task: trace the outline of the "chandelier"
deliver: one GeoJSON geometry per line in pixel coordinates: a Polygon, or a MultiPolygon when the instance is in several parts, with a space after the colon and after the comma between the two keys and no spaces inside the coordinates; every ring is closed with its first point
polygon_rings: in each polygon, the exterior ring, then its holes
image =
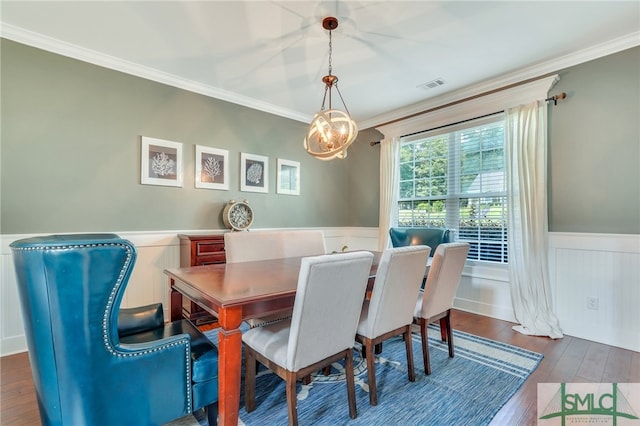
{"type": "Polygon", "coordinates": [[[321,160],[331,160],[335,158],[344,159],[347,155],[347,149],[357,136],[358,131],[357,126],[351,117],[338,87],[338,77],[332,74],[332,31],[338,27],[338,20],[334,17],[323,18],[322,24],[323,28],[329,31],[329,61],[328,74],[322,78],[325,88],[321,109],[312,119],[304,144],[306,151],[311,155],[321,160]],[[335,87],[345,111],[332,108],[332,91],[335,87]],[[324,109],[328,96],[328,109],[324,109]]]}

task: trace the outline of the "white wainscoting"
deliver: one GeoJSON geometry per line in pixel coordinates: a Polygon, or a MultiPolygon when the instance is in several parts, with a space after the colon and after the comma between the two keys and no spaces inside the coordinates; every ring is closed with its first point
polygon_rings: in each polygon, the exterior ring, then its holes
{"type": "MultiPolygon", "coordinates": [[[[549,233],[549,269],[552,303],[564,334],[631,350],[640,352],[640,235],[565,233],[549,233]],[[588,299],[597,299],[597,309],[588,307],[588,299]]],[[[466,265],[454,304],[456,308],[516,323],[510,296],[508,272],[506,268],[477,265],[472,266],[466,265]]]]}
{"type": "Polygon", "coordinates": [[[562,329],[565,334],[640,352],[640,235],[583,234],[571,233],[550,233],[549,240],[550,277],[555,308],[562,329]],[[590,309],[587,302],[589,298],[597,299],[597,309],[590,309]]]}
{"type": "Polygon", "coordinates": [[[454,301],[454,307],[458,309],[508,321],[515,322],[515,316],[512,308],[507,265],[493,265],[480,262],[467,262],[454,301]]]}
{"type": "MultiPolygon", "coordinates": [[[[633,350],[640,351],[640,236],[592,234],[572,234],[550,233],[550,273],[553,299],[561,326],[566,334],[633,350]],[[598,310],[587,309],[586,297],[598,298],[598,310]]],[[[190,233],[190,231],[172,231],[168,232],[117,232],[121,236],[133,242],[138,250],[138,259],[123,300],[123,307],[136,306],[158,302],[163,302],[167,319],[169,305],[167,280],[163,269],[179,267],[179,246],[178,233],[190,233]]],[[[456,308],[509,321],[515,322],[510,296],[507,268],[476,264],[466,266],[454,304],[456,308]]],[[[9,245],[13,241],[34,235],[1,235],[0,243],[0,356],[26,351],[26,345],[19,300],[9,245]]],[[[323,228],[327,250],[333,251],[367,249],[378,250],[378,228],[323,228]]],[[[224,232],[212,229],[211,233],[224,232]]],[[[199,230],[192,233],[207,233],[199,230]]]]}
{"type": "MultiPolygon", "coordinates": [[[[165,318],[169,318],[169,293],[167,279],[163,272],[165,269],[179,267],[179,241],[177,233],[207,233],[207,231],[199,230],[196,231],[146,232],[115,232],[120,236],[131,241],[137,247],[138,255],[135,267],[123,298],[122,307],[139,306],[162,301],[165,311],[165,318]]],[[[0,236],[0,322],[0,356],[26,351],[27,348],[13,264],[9,244],[16,240],[37,235],[4,235],[0,236]]],[[[348,250],[377,250],[378,228],[323,228],[327,251],[340,251],[346,246],[348,250]]],[[[209,233],[221,233],[223,230],[213,230],[209,233]]]]}

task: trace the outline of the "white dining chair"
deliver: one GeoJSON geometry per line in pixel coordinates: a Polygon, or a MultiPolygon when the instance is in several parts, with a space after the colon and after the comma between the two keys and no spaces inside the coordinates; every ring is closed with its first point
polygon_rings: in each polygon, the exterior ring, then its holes
{"type": "MultiPolygon", "coordinates": [[[[226,263],[235,263],[266,260],[279,258],[313,256],[325,254],[326,250],[323,232],[319,230],[283,230],[281,231],[262,231],[230,232],[224,233],[226,263]]],[[[245,321],[253,328],[290,318],[291,314],[291,308],[258,318],[252,318],[245,321]]]]}
{"type": "Polygon", "coordinates": [[[350,418],[355,418],[357,414],[353,365],[353,350],[356,330],[374,254],[368,252],[353,252],[349,253],[302,258],[294,305],[291,319],[251,329],[242,335],[245,351],[245,404],[247,412],[255,410],[256,360],[286,381],[286,395],[290,425],[298,425],[296,389],[296,381],[334,362],[344,360],[350,418]]]}
{"type": "Polygon", "coordinates": [[[373,288],[370,298],[364,302],[357,330],[356,340],[363,344],[363,349],[367,362],[369,393],[369,400],[371,405],[377,405],[377,393],[374,358],[374,347],[386,340],[397,335],[403,335],[406,347],[408,377],[410,382],[415,380],[412,345],[411,340],[411,328],[416,298],[424,277],[430,251],[430,247],[422,245],[386,249],[383,253],[379,263],[373,288]]]}
{"type": "Polygon", "coordinates": [[[428,341],[427,326],[434,321],[440,320],[441,336],[448,344],[449,357],[454,357],[454,348],[450,317],[453,301],[455,297],[470,246],[468,243],[441,243],[436,250],[427,278],[424,290],[420,291],[414,312],[414,323],[419,325],[422,343],[424,368],[427,375],[431,374],[428,341]]]}
{"type": "Polygon", "coordinates": [[[260,231],[228,232],[224,234],[226,262],[231,263],[266,260],[279,258],[313,256],[326,254],[324,235],[321,230],[280,230],[276,231],[260,231]]]}

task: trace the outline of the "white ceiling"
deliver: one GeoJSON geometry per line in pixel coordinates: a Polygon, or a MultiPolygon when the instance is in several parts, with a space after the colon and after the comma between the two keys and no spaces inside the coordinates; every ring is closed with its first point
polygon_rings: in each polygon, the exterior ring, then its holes
{"type": "MultiPolygon", "coordinates": [[[[333,73],[340,78],[339,86],[350,113],[365,128],[424,109],[436,100],[459,98],[520,81],[640,44],[640,1],[350,1],[70,1],[2,1],[0,12],[3,37],[115,69],[298,120],[307,122],[321,106],[324,86],[320,79],[328,72],[328,32],[321,27],[321,20],[328,15],[337,17],[340,25],[333,33],[333,73]],[[427,91],[420,86],[435,79],[443,79],[445,85],[427,91]]],[[[333,106],[341,106],[334,95],[333,106]]]]}

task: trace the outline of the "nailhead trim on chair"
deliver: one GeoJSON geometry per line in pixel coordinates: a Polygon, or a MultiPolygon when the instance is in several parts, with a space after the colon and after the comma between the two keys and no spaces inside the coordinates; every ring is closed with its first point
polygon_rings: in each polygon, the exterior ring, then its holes
{"type": "Polygon", "coordinates": [[[53,250],[87,248],[109,246],[116,246],[123,247],[127,253],[127,257],[120,272],[117,280],[109,296],[105,311],[104,311],[102,323],[103,337],[103,341],[107,349],[113,356],[126,358],[142,356],[176,346],[184,345],[185,349],[186,381],[187,385],[186,391],[187,399],[186,413],[192,414],[191,375],[190,346],[188,338],[181,339],[172,343],[163,345],[152,350],[138,351],[134,353],[127,353],[118,351],[112,343],[108,330],[108,320],[112,311],[115,294],[122,284],[125,273],[131,263],[132,255],[132,251],[130,246],[118,243],[96,243],[94,244],[56,245],[37,247],[22,247],[14,248],[14,250],[23,250],[27,251],[40,250],[53,250]]]}
{"type": "MultiPolygon", "coordinates": [[[[109,297],[103,317],[103,336],[105,345],[111,354],[118,357],[132,357],[141,356],[175,346],[184,345],[185,351],[186,378],[185,382],[187,386],[185,390],[187,397],[187,404],[186,411],[189,415],[192,411],[191,391],[190,387],[191,383],[191,371],[190,350],[189,339],[185,338],[169,344],[158,347],[152,350],[141,351],[133,353],[123,353],[119,351],[113,345],[108,330],[108,320],[112,313],[115,295],[122,284],[124,275],[131,262],[132,255],[131,248],[125,244],[107,244],[124,247],[127,253],[127,257],[123,265],[116,283],[113,288],[109,297]]],[[[103,244],[96,244],[97,247],[103,244]]]]}

